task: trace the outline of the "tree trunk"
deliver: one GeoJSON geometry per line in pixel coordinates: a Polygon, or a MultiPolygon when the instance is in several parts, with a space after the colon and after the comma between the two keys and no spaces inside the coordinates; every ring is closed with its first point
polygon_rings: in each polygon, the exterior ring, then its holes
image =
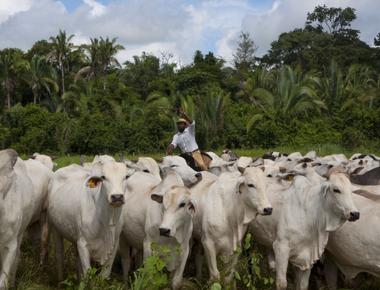
{"type": "Polygon", "coordinates": [[[37,93],[35,89],[31,90],[33,91],[33,103],[36,104],[37,104],[37,93]]]}
{"type": "Polygon", "coordinates": [[[11,99],[10,92],[11,91],[7,90],[7,106],[9,110],[11,107],[11,99]]]}
{"type": "Polygon", "coordinates": [[[64,76],[65,78],[64,73],[64,66],[62,60],[60,62],[61,78],[61,97],[65,92],[65,83],[64,76]]]}

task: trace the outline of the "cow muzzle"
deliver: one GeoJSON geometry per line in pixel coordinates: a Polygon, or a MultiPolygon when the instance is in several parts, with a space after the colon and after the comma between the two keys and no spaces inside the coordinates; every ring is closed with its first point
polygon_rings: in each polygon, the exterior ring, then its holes
{"type": "Polygon", "coordinates": [[[160,236],[170,237],[170,231],[171,233],[170,229],[164,228],[159,228],[160,236]]]}
{"type": "Polygon", "coordinates": [[[115,207],[119,207],[123,205],[124,203],[124,195],[122,194],[112,194],[111,197],[111,203],[110,201],[111,206],[115,207]]]}
{"type": "Polygon", "coordinates": [[[353,222],[359,219],[360,217],[360,212],[350,212],[350,215],[348,221],[353,222]]]}
{"type": "Polygon", "coordinates": [[[273,211],[273,208],[271,207],[267,207],[263,209],[263,215],[271,215],[273,211]]]}

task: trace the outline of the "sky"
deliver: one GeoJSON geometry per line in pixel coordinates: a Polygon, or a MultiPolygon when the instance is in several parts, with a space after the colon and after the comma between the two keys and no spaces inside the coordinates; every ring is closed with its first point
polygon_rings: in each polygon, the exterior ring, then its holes
{"type": "Polygon", "coordinates": [[[117,37],[117,41],[126,48],[117,55],[120,62],[132,59],[133,55],[140,55],[144,51],[158,56],[172,54],[173,60],[181,64],[191,63],[194,52],[198,49],[205,53],[211,51],[230,62],[238,42],[240,31],[248,32],[258,48],[257,52],[259,56],[265,54],[270,47],[271,42],[277,39],[280,34],[304,25],[307,12],[311,12],[315,6],[325,4],[331,7],[352,7],[356,9],[357,17],[352,27],[361,31],[361,39],[372,45],[373,39],[380,31],[380,0],[59,0],[0,0],[0,48],[15,47],[27,50],[37,41],[57,34],[60,28],[75,36],[73,42],[77,44],[87,43],[94,37],[117,37]]]}

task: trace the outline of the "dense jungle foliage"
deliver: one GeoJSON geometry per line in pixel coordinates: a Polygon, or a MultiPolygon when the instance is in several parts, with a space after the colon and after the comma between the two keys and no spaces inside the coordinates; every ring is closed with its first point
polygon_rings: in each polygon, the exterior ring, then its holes
{"type": "Polygon", "coordinates": [[[164,151],[175,130],[175,108],[182,106],[197,120],[197,139],[201,148],[206,150],[223,147],[236,148],[270,148],[278,146],[297,146],[329,144],[337,144],[347,148],[379,148],[380,141],[380,33],[374,36],[374,44],[369,44],[359,40],[360,32],[350,25],[357,17],[354,9],[319,6],[307,15],[305,25],[280,35],[263,57],[256,57],[257,48],[249,33],[242,32],[233,57],[233,63],[229,63],[212,53],[195,52],[192,63],[181,66],[174,62],[171,54],[163,54],[159,57],[146,53],[120,64],[116,58],[117,53],[124,49],[116,40],[106,37],[92,38],[90,43],[76,46],[72,42],[73,35],[63,31],[47,40],[39,40],[26,52],[16,48],[7,48],[0,51],[0,148],[12,147],[21,153],[43,152],[52,153],[113,153],[123,151],[138,153],[164,151]]]}

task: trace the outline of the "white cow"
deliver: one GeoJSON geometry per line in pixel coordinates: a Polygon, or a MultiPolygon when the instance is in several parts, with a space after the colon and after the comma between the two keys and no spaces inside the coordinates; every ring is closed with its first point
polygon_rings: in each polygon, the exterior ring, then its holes
{"type": "MultiPolygon", "coordinates": [[[[261,169],[247,167],[242,176],[240,172],[228,173],[224,173],[217,177],[210,174],[204,174],[201,182],[190,189],[192,198],[196,209],[193,220],[194,224],[194,238],[202,243],[205,253],[211,279],[220,279],[220,274],[217,265],[217,256],[221,255],[226,258],[226,262],[231,262],[230,266],[233,269],[237,261],[237,256],[232,255],[240,245],[249,223],[259,214],[267,215],[271,214],[272,210],[271,206],[266,197],[266,191],[265,178],[261,169]]],[[[227,279],[228,282],[232,277],[231,275],[227,279]]]]}
{"type": "MultiPolygon", "coordinates": [[[[192,217],[195,211],[195,207],[190,198],[190,193],[186,187],[182,186],[174,186],[165,192],[163,196],[159,194],[152,194],[151,198],[159,203],[162,203],[163,211],[162,221],[159,227],[159,234],[165,238],[164,245],[170,245],[172,251],[167,263],[168,270],[173,272],[172,286],[174,290],[181,287],[183,274],[190,249],[190,241],[192,237],[192,232],[193,228],[192,217]]],[[[157,231],[149,234],[155,236],[157,241],[160,241],[157,231]]]]}
{"type": "Polygon", "coordinates": [[[212,152],[207,152],[207,153],[212,159],[209,165],[209,167],[208,171],[216,175],[219,175],[224,172],[233,171],[237,169],[235,165],[235,161],[226,161],[212,152]]]}
{"type": "Polygon", "coordinates": [[[19,250],[23,235],[27,227],[30,223],[34,215],[38,210],[38,203],[33,202],[39,199],[38,193],[34,190],[33,185],[28,175],[27,170],[23,161],[17,158],[17,152],[11,149],[0,151],[0,196],[1,200],[0,205],[0,248],[1,258],[0,289],[6,289],[14,285],[18,261],[20,250],[19,250]]]}
{"type": "Polygon", "coordinates": [[[90,173],[85,169],[75,166],[72,175],[70,169],[64,168],[57,171],[50,186],[48,201],[48,218],[56,237],[56,250],[59,280],[63,280],[63,237],[75,244],[79,257],[82,276],[91,268],[90,261],[93,260],[104,266],[103,276],[109,276],[117,249],[122,225],[121,214],[127,180],[133,172],[128,171],[124,163],[109,161],[107,162],[98,162],[93,165],[90,173]]]}
{"type": "Polygon", "coordinates": [[[298,271],[297,289],[307,289],[311,267],[322,255],[329,237],[329,233],[338,229],[346,220],[353,221],[359,219],[359,213],[352,200],[351,184],[345,174],[337,172],[331,172],[328,181],[313,185],[305,176],[296,176],[291,186],[287,190],[279,191],[273,191],[270,184],[267,190],[269,198],[275,209],[274,213],[271,217],[265,218],[258,217],[251,225],[251,231],[256,241],[274,250],[276,273],[276,283],[277,289],[286,289],[287,285],[286,274],[289,261],[296,266],[298,271]]]}
{"type": "MultiPolygon", "coordinates": [[[[32,203],[35,205],[35,211],[32,218],[30,227],[29,232],[34,240],[38,240],[42,239],[41,264],[44,260],[47,252],[47,250],[44,246],[44,242],[48,239],[48,226],[46,218],[47,218],[47,200],[49,185],[51,179],[53,175],[53,173],[51,169],[42,163],[38,161],[31,159],[29,159],[23,162],[25,165],[28,175],[32,182],[34,191],[36,195],[32,203]]],[[[20,162],[21,160],[17,161],[20,162]]]]}
{"type": "Polygon", "coordinates": [[[355,204],[360,211],[360,219],[354,223],[346,223],[336,231],[330,234],[329,240],[327,246],[327,262],[325,266],[325,271],[329,289],[336,289],[337,279],[337,269],[335,265],[342,271],[346,279],[353,279],[359,272],[367,272],[380,278],[380,243],[379,239],[380,227],[380,199],[375,200],[371,200],[361,196],[354,195],[353,198],[355,204]]]}
{"type": "Polygon", "coordinates": [[[57,165],[57,164],[53,162],[51,157],[49,156],[37,153],[34,153],[30,158],[38,161],[47,167],[48,169],[53,170],[54,166],[57,165]]]}
{"type": "Polygon", "coordinates": [[[137,162],[135,163],[129,160],[124,161],[127,166],[128,167],[136,169],[138,171],[143,171],[141,172],[149,173],[155,177],[159,183],[161,180],[160,173],[160,169],[157,163],[153,158],[149,157],[139,157],[137,162]]]}
{"type": "MultiPolygon", "coordinates": [[[[162,165],[162,181],[156,186],[153,179],[143,172],[137,177],[138,173],[127,182],[133,182],[132,191],[130,191],[131,187],[127,184],[126,204],[123,210],[123,218],[124,222],[120,244],[120,251],[122,256],[123,270],[125,281],[127,280],[131,262],[130,252],[132,248],[139,250],[143,250],[145,259],[151,255],[151,243],[156,242],[160,244],[167,244],[171,245],[181,243],[181,247],[186,247],[181,250],[180,258],[175,260],[182,266],[174,271],[173,288],[178,288],[181,283],[184,266],[187,258],[186,252],[188,249],[189,238],[180,235],[188,231],[183,229],[177,231],[173,230],[172,234],[174,239],[169,239],[160,237],[160,226],[162,219],[163,206],[153,200],[160,201],[159,197],[169,190],[174,186],[184,186],[184,179],[188,185],[198,182],[201,178],[201,174],[191,169],[187,165],[181,157],[169,156],[164,158],[162,165]],[[140,181],[141,186],[136,187],[136,180],[140,181]]],[[[169,270],[174,270],[175,267],[169,267],[169,270]]],[[[167,207],[169,202],[166,202],[167,207]]]]}

